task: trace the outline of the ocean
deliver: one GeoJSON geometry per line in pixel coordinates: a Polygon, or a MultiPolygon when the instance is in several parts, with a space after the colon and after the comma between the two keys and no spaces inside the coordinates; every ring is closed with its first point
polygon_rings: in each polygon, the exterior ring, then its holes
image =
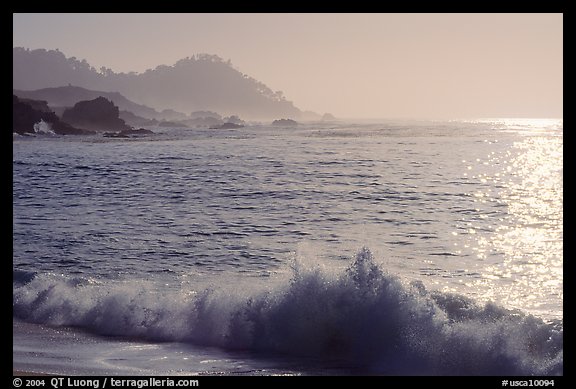
{"type": "Polygon", "coordinates": [[[33,137],[13,136],[13,370],[62,374],[189,375],[563,375],[563,120],[494,119],[490,120],[348,122],[305,124],[290,129],[256,124],[229,130],[151,128],[158,134],[124,140],[97,136],[55,136],[46,129],[33,137]]]}

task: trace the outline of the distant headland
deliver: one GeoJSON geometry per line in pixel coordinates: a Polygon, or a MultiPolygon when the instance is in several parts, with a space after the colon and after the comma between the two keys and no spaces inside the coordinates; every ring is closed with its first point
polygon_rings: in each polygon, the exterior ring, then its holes
{"type": "Polygon", "coordinates": [[[24,94],[35,90],[38,99],[49,100],[38,95],[52,95],[58,105],[70,105],[75,96],[85,100],[97,98],[85,90],[101,91],[107,94],[102,96],[114,101],[121,109],[147,119],[156,118],[155,110],[162,112],[167,108],[176,112],[218,112],[225,115],[236,115],[251,120],[268,120],[283,117],[290,117],[299,120],[322,120],[321,114],[299,109],[292,101],[287,100],[282,91],[274,91],[263,83],[235,69],[230,60],[225,60],[216,55],[206,54],[197,54],[181,59],[171,66],[161,65],[141,73],[117,73],[106,67],[97,70],[86,61],[66,56],[58,50],[36,49],[32,50],[17,46],[13,50],[13,88],[17,96],[31,98],[24,94]],[[69,89],[54,90],[68,85],[69,89]]]}

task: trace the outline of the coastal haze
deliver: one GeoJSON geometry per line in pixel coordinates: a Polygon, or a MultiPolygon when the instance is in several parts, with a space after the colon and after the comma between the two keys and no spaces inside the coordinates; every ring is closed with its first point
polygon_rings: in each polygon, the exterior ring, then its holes
{"type": "Polygon", "coordinates": [[[13,14],[13,371],[70,375],[450,375],[563,376],[563,15],[555,14],[13,14]]]}
{"type": "Polygon", "coordinates": [[[98,70],[103,66],[117,72],[143,72],[161,65],[171,66],[179,60],[200,53],[214,54],[231,61],[238,70],[262,82],[275,91],[281,91],[301,109],[322,113],[329,112],[340,118],[423,118],[534,117],[559,118],[563,116],[563,14],[14,14],[13,47],[58,49],[67,56],[85,60],[98,70]]]}

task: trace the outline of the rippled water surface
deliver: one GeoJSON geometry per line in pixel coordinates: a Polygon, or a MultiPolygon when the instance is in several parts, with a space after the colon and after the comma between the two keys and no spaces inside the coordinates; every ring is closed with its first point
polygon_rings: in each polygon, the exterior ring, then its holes
{"type": "Polygon", "coordinates": [[[563,169],[562,120],[484,120],[476,121],[309,125],[291,129],[251,126],[235,130],[163,129],[156,136],[134,139],[110,139],[98,137],[14,137],[13,148],[13,263],[19,277],[62,277],[114,289],[120,283],[145,283],[148,292],[163,295],[168,289],[198,293],[207,285],[218,288],[230,284],[243,291],[258,283],[268,290],[292,277],[295,261],[330,272],[344,272],[363,246],[369,249],[380,269],[405,282],[421,282],[428,290],[459,295],[536,315],[548,321],[563,318],[563,169]]]}
{"type": "Polygon", "coordinates": [[[513,305],[558,314],[562,300],[562,122],[493,122],[416,123],[412,125],[312,126],[296,130],[255,127],[217,133],[204,130],[169,131],[148,139],[110,141],[70,138],[16,139],[13,144],[14,266],[21,269],[59,271],[111,277],[162,272],[240,272],[264,275],[276,272],[299,250],[308,250],[315,256],[336,261],[349,258],[362,246],[368,246],[396,273],[440,287],[503,299],[513,305]]]}

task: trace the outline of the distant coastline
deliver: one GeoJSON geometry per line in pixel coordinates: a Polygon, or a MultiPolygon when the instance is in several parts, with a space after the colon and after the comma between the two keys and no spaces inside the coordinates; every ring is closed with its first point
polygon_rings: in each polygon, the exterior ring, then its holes
{"type": "Polygon", "coordinates": [[[203,54],[196,54],[178,61],[172,66],[161,65],[143,73],[116,73],[109,69],[98,71],[85,61],[80,61],[73,57],[69,58],[57,50],[36,49],[32,50],[21,47],[13,47],[13,89],[27,91],[59,88],[67,85],[76,87],[76,93],[82,93],[79,89],[97,90],[115,94],[121,94],[136,102],[129,105],[135,110],[144,110],[150,113],[145,107],[166,107],[179,112],[187,112],[209,110],[237,115],[250,119],[271,119],[279,117],[287,117],[321,119],[320,114],[300,110],[279,91],[274,91],[261,82],[235,69],[230,61],[225,61],[217,55],[203,54]]]}

